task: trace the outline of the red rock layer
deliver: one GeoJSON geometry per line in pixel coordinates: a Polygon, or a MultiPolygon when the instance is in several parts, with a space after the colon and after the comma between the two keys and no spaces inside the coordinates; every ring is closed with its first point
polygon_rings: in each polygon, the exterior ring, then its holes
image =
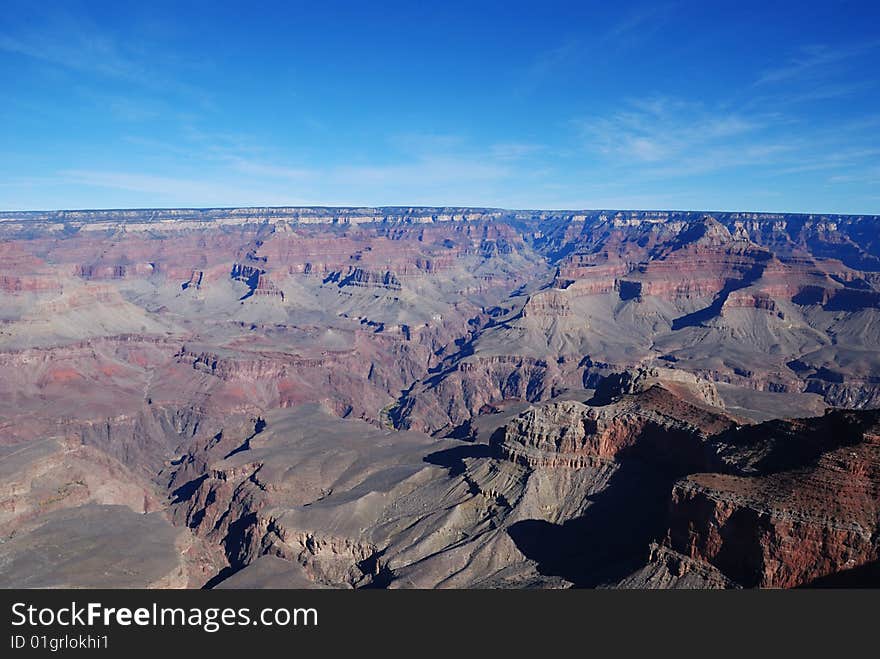
{"type": "MultiPolygon", "coordinates": [[[[831,420],[842,413],[835,412],[824,420],[793,424],[793,443],[774,449],[769,457],[759,458],[754,476],[713,473],[697,473],[679,482],[672,491],[668,545],[687,556],[713,564],[741,585],[786,588],[800,586],[877,561],[880,556],[880,424],[876,413],[848,413],[862,420],[856,429],[831,420]],[[803,436],[817,427],[833,430],[814,437],[803,436]],[[796,454],[811,449],[816,458],[798,459],[796,454]]],[[[763,451],[756,446],[745,455],[761,455],[763,451]]],[[[753,432],[774,432],[771,426],[753,432]]]]}

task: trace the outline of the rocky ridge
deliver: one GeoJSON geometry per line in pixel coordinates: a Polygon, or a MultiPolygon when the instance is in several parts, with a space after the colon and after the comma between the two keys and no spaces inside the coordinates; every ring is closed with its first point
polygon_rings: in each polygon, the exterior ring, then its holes
{"type": "MultiPolygon", "coordinates": [[[[61,533],[80,532],[66,572],[32,561],[33,584],[72,585],[78,559],[99,551],[100,519],[116,520],[126,536],[155,535],[163,559],[132,582],[81,572],[112,587],[283,584],[344,587],[753,587],[814,585],[871,569],[877,557],[876,405],[880,397],[880,250],[874,217],[649,211],[516,211],[454,208],[286,209],[0,212],[0,503],[11,533],[0,554],[21,570],[61,533]]],[[[107,551],[134,551],[112,541],[107,551]]]]}

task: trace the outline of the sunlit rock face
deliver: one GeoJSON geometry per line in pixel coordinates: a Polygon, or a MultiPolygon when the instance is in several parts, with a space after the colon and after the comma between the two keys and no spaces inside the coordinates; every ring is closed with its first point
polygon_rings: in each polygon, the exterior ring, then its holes
{"type": "Polygon", "coordinates": [[[877,217],[646,211],[518,211],[460,208],[253,208],[237,209],[0,213],[0,451],[0,515],[4,521],[0,563],[29,569],[34,585],[194,587],[202,585],[376,587],[787,587],[876,578],[878,493],[876,408],[880,407],[880,261],[877,217]],[[141,570],[102,575],[94,564],[125,551],[143,563],[141,570]],[[74,538],[64,571],[46,561],[48,546],[67,533],[74,538]]]}

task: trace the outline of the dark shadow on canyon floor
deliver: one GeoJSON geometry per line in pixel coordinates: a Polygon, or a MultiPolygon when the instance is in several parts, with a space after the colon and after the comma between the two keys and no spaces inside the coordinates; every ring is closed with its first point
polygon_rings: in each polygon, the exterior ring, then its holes
{"type": "Polygon", "coordinates": [[[214,588],[222,582],[233,575],[240,570],[227,565],[214,576],[207,581],[201,588],[202,589],[209,590],[214,588]]]}
{"type": "Polygon", "coordinates": [[[880,588],[880,560],[866,564],[819,578],[807,584],[800,586],[802,588],[880,588]]]}
{"type": "Polygon", "coordinates": [[[486,458],[491,457],[492,453],[490,446],[483,444],[473,444],[471,445],[464,445],[432,453],[426,456],[423,460],[427,463],[448,468],[450,476],[456,476],[461,474],[465,471],[466,467],[464,459],[469,458],[486,458]]]}
{"type": "Polygon", "coordinates": [[[643,565],[647,557],[649,543],[664,533],[669,495],[675,478],[639,461],[623,463],[605,489],[592,497],[592,503],[582,517],[570,520],[560,525],[540,520],[524,520],[511,525],[507,531],[521,552],[538,563],[538,570],[544,575],[561,577],[580,587],[588,588],[618,581],[643,565]]]}
{"type": "Polygon", "coordinates": [[[208,474],[202,474],[202,475],[185,483],[174,490],[171,495],[175,498],[171,501],[171,505],[176,505],[189,500],[195,493],[203,482],[208,478],[208,474]]]}

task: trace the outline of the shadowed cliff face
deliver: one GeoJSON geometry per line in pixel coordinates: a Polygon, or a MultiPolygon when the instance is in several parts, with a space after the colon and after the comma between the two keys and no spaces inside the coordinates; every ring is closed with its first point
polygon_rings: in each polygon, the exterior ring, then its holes
{"type": "Polygon", "coordinates": [[[500,454],[535,467],[570,468],[602,461],[615,470],[602,489],[588,497],[584,514],[558,523],[534,519],[518,521],[507,530],[522,554],[535,561],[541,574],[558,576],[578,587],[610,586],[620,582],[645,564],[647,548],[666,534],[669,495],[676,480],[689,473],[713,469],[718,463],[711,437],[735,427],[729,417],[711,412],[704,404],[691,404],[657,384],[651,384],[650,376],[608,378],[590,402],[550,404],[532,408],[507,425],[495,443],[500,454]]]}
{"type": "Polygon", "coordinates": [[[536,562],[538,571],[546,575],[558,576],[578,587],[593,587],[617,583],[643,565],[649,544],[662,537],[665,531],[668,494],[675,479],[660,471],[632,459],[622,464],[609,481],[605,489],[590,498],[585,515],[557,524],[541,520],[523,520],[510,525],[508,532],[520,551],[528,558],[536,562]]]}
{"type": "MultiPolygon", "coordinates": [[[[664,546],[682,557],[716,570],[728,583],[748,587],[837,586],[874,583],[880,544],[877,540],[880,498],[880,451],[877,446],[880,417],[876,412],[832,412],[821,418],[793,421],[774,421],[750,427],[727,430],[705,438],[705,464],[697,470],[684,451],[676,469],[668,451],[658,454],[649,434],[640,437],[633,446],[615,455],[618,469],[582,516],[557,524],[533,519],[513,524],[508,530],[520,550],[534,561],[542,574],[561,576],[576,585],[590,587],[620,583],[632,586],[643,585],[627,576],[643,566],[648,545],[664,546]]],[[[651,430],[654,435],[669,431],[658,427],[651,430]]]]}
{"type": "Polygon", "coordinates": [[[81,547],[101,547],[96,515],[107,514],[133,533],[158,532],[164,557],[185,550],[185,560],[156,566],[142,582],[184,585],[273,582],[349,587],[462,586],[520,587],[593,586],[669,587],[792,586],[853,581],[877,560],[875,420],[869,411],[880,406],[880,249],[874,217],[624,211],[553,212],[455,208],[273,208],[0,213],[0,458],[0,514],[16,537],[16,561],[83,517],[81,547]],[[132,523],[114,506],[162,518],[155,525],[132,523]]]}
{"type": "Polygon", "coordinates": [[[854,569],[874,563],[880,555],[878,528],[880,505],[880,417],[877,412],[831,411],[822,418],[767,423],[717,437],[718,452],[722,462],[720,473],[697,473],[677,482],[672,492],[667,543],[693,558],[711,562],[742,586],[791,587],[820,583],[835,584],[835,574],[873,574],[867,566],[862,573],[854,569]]]}
{"type": "Polygon", "coordinates": [[[865,565],[844,570],[817,579],[802,586],[809,588],[880,588],[880,560],[865,565]]]}

